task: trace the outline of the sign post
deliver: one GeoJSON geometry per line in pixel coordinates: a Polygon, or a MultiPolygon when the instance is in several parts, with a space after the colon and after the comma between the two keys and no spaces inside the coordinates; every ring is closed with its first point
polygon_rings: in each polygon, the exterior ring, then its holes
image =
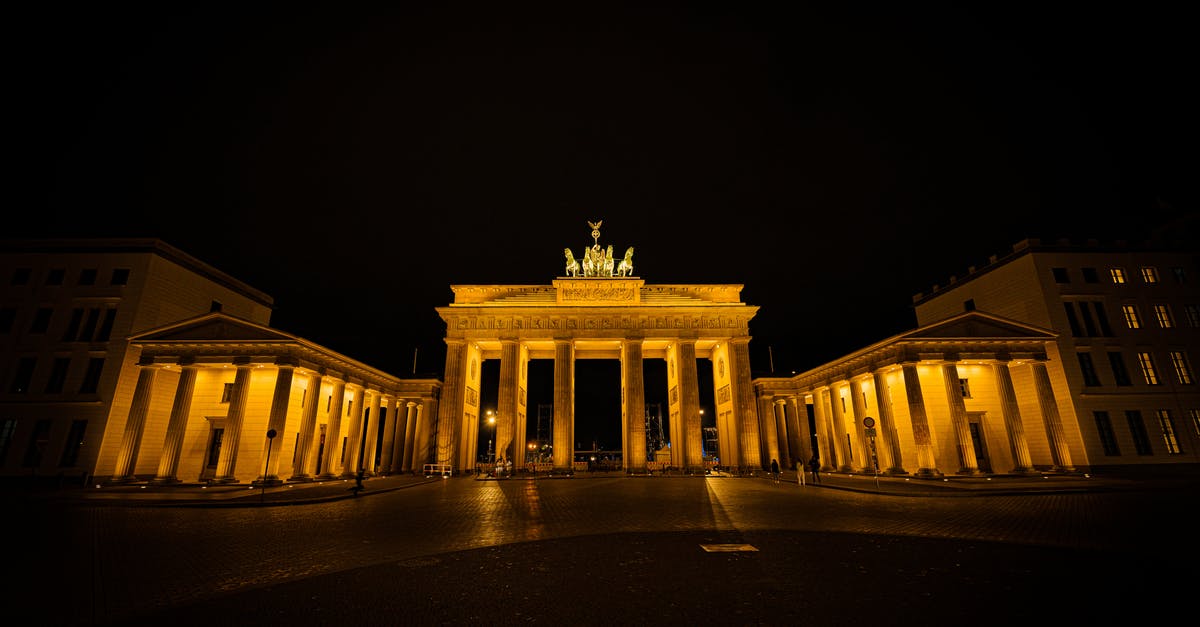
{"type": "Polygon", "coordinates": [[[869,444],[871,459],[875,474],[876,488],[879,489],[878,481],[879,469],[875,442],[876,436],[875,421],[872,417],[868,416],[863,418],[864,432],[869,444]]]}
{"type": "Polygon", "coordinates": [[[269,461],[274,437],[276,437],[277,433],[275,429],[269,429],[266,434],[268,438],[268,448],[266,458],[266,463],[261,481],[260,504],[262,504],[265,500],[265,489],[267,481],[267,474],[269,471],[269,461]]]}

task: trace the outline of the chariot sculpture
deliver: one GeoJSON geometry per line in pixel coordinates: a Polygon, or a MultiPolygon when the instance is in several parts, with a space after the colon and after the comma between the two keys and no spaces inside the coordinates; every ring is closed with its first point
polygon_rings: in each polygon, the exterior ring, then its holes
{"type": "Polygon", "coordinates": [[[581,260],[576,258],[570,248],[565,248],[564,253],[566,260],[565,274],[569,277],[628,277],[633,276],[633,259],[634,247],[630,246],[626,251],[623,258],[619,261],[615,258],[612,244],[608,245],[606,249],[601,247],[598,242],[602,221],[593,222],[587,221],[592,230],[593,246],[584,249],[581,260]]]}

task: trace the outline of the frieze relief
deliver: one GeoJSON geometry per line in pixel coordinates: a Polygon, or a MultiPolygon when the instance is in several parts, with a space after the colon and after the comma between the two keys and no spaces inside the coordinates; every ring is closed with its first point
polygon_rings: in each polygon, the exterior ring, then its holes
{"type": "Polygon", "coordinates": [[[493,316],[474,316],[464,315],[450,320],[451,327],[461,331],[522,330],[577,330],[622,329],[744,329],[748,320],[738,317],[683,315],[656,316],[652,315],[614,315],[574,316],[552,315],[499,317],[493,316]]]}

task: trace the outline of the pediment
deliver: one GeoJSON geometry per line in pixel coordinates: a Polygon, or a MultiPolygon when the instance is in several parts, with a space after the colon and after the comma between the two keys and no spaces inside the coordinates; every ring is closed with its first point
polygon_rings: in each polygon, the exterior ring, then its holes
{"type": "Polygon", "coordinates": [[[220,313],[212,313],[148,331],[131,338],[135,342],[178,342],[201,341],[234,341],[279,342],[296,341],[295,337],[268,327],[220,313]]]}
{"type": "Polygon", "coordinates": [[[977,339],[984,338],[1037,338],[1052,339],[1056,336],[1050,331],[1016,321],[975,311],[966,313],[919,328],[899,337],[906,340],[965,338],[977,339]]]}

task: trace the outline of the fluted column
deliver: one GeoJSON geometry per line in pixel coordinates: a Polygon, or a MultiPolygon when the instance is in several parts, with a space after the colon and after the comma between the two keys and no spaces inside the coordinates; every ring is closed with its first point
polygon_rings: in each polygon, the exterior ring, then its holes
{"type": "Polygon", "coordinates": [[[517,463],[516,449],[523,445],[518,442],[525,440],[523,434],[516,434],[518,419],[518,389],[519,343],[514,339],[502,339],[498,400],[496,420],[496,460],[505,460],[517,463]]]}
{"type": "Polygon", "coordinates": [[[1054,466],[1054,470],[1064,472],[1070,472],[1075,470],[1064,435],[1060,416],[1054,394],[1045,363],[1041,361],[1036,361],[1031,364],[1035,386],[1054,466]]]}
{"type": "Polygon", "coordinates": [[[791,455],[792,467],[806,463],[810,455],[809,450],[810,434],[807,413],[801,414],[799,399],[794,395],[785,398],[785,414],[788,426],[789,451],[791,455]]]}
{"type": "Polygon", "coordinates": [[[553,415],[552,437],[553,441],[553,464],[555,472],[570,472],[573,468],[574,388],[574,344],[568,339],[555,339],[553,415]]]}
{"type": "Polygon", "coordinates": [[[365,413],[363,408],[365,396],[365,389],[360,385],[352,385],[353,395],[350,402],[346,416],[348,422],[348,442],[345,456],[346,462],[342,477],[354,477],[362,466],[363,421],[365,413]]]}
{"type": "Polygon", "coordinates": [[[302,417],[291,477],[288,481],[311,481],[313,477],[308,471],[309,461],[314,449],[314,442],[316,434],[316,420],[317,412],[320,402],[320,395],[323,376],[319,373],[314,373],[309,376],[308,386],[302,410],[302,417]]]}
{"type": "Polygon", "coordinates": [[[821,387],[813,390],[814,404],[814,415],[817,431],[817,449],[816,453],[821,464],[821,470],[831,471],[833,467],[833,453],[830,447],[831,432],[828,407],[829,387],[821,387]]]}
{"type": "Polygon", "coordinates": [[[1014,466],[1011,472],[1018,473],[1028,473],[1034,470],[1024,430],[1022,418],[1016,396],[1007,359],[993,363],[996,383],[1001,403],[1001,408],[1014,466]]]}
{"type": "Polygon", "coordinates": [[[179,482],[177,475],[182,446],[195,385],[198,368],[190,362],[185,363],[181,362],[182,367],[173,402],[157,474],[151,483],[160,484],[171,484],[179,482]]]}
{"type": "Polygon", "coordinates": [[[853,443],[860,471],[870,473],[876,472],[871,457],[871,450],[870,445],[866,438],[864,420],[867,414],[865,399],[862,389],[861,379],[851,379],[849,393],[851,399],[852,421],[855,439],[853,443]]]}
{"type": "MultiPolygon", "coordinates": [[[[459,424],[463,417],[465,388],[467,343],[460,339],[446,339],[447,351],[445,364],[444,387],[437,420],[437,449],[433,456],[438,464],[453,465],[459,442],[459,424]]],[[[427,447],[418,442],[416,451],[420,453],[427,447]]],[[[426,451],[420,464],[428,463],[429,455],[426,451]]],[[[414,470],[421,470],[419,466],[414,466],[414,470]]],[[[429,417],[422,417],[424,421],[429,417]]]]}
{"type": "MultiPolygon", "coordinates": [[[[433,463],[441,455],[440,448],[444,440],[443,435],[440,430],[445,426],[440,419],[440,403],[433,399],[423,399],[417,410],[416,419],[417,428],[414,446],[414,457],[413,472],[422,472],[425,464],[433,463]]],[[[449,438],[453,439],[453,433],[449,438]]]]}
{"type": "Polygon", "coordinates": [[[416,443],[418,403],[412,401],[408,401],[405,406],[406,410],[405,430],[403,439],[404,445],[401,472],[417,472],[421,468],[414,467],[415,447],[416,443]]]}
{"type": "Polygon", "coordinates": [[[241,434],[249,391],[252,368],[248,359],[235,359],[236,372],[227,413],[225,430],[219,455],[217,470],[213,480],[214,483],[234,483],[238,481],[234,475],[240,444],[241,434]]]}
{"type": "Polygon", "coordinates": [[[625,405],[626,430],[627,438],[623,449],[629,453],[624,463],[627,472],[645,472],[647,463],[646,437],[645,424],[646,418],[645,403],[643,359],[642,354],[643,342],[642,338],[626,338],[622,345],[622,369],[625,405]]]}
{"type": "Polygon", "coordinates": [[[383,395],[387,405],[384,417],[384,431],[383,446],[379,472],[384,475],[393,474],[403,445],[403,436],[404,432],[403,419],[398,412],[398,399],[392,395],[383,395]]]}
{"type": "Polygon", "coordinates": [[[881,467],[886,468],[886,473],[890,475],[902,475],[907,473],[903,466],[898,434],[896,427],[888,385],[885,372],[881,369],[877,369],[872,372],[879,417],[879,433],[881,437],[877,439],[878,450],[881,467]]]}
{"type": "Polygon", "coordinates": [[[124,430],[114,473],[111,480],[114,483],[123,483],[135,480],[135,468],[147,417],[149,412],[149,406],[158,369],[149,362],[139,363],[139,374],[131,406],[124,430]]]}
{"type": "MultiPolygon", "coordinates": [[[[680,438],[679,443],[683,448],[682,452],[685,469],[694,472],[702,472],[704,467],[703,452],[703,434],[700,414],[697,360],[695,341],[689,338],[678,340],[678,357],[680,401],[680,438]]],[[[671,431],[676,431],[673,424],[671,431]]]]}
{"type": "Polygon", "coordinates": [[[376,462],[380,431],[383,423],[381,408],[382,394],[376,390],[370,390],[370,397],[369,410],[364,421],[365,440],[363,448],[363,461],[361,465],[366,470],[366,476],[375,476],[378,472],[378,467],[376,462]]]}
{"type": "Polygon", "coordinates": [[[294,376],[295,365],[291,363],[279,363],[278,367],[272,402],[269,412],[267,433],[263,433],[264,447],[263,471],[258,482],[268,485],[277,485],[282,483],[278,473],[288,410],[290,404],[291,386],[294,376]],[[266,434],[275,431],[275,437],[271,438],[266,434]]]}
{"type": "Polygon", "coordinates": [[[779,441],[772,401],[765,396],[757,400],[757,410],[760,435],[760,453],[768,466],[771,460],[780,460],[779,441]]]}
{"type": "Polygon", "coordinates": [[[730,349],[728,353],[730,359],[731,381],[733,385],[734,410],[739,433],[740,455],[740,465],[744,468],[764,468],[758,445],[759,438],[757,413],[751,381],[748,337],[740,337],[729,340],[730,349]]]}
{"type": "Polygon", "coordinates": [[[956,363],[952,361],[942,364],[941,370],[953,428],[959,454],[960,467],[956,474],[969,475],[980,473],[966,414],[965,404],[959,379],[956,363]]]}
{"type": "Polygon", "coordinates": [[[937,469],[928,418],[915,362],[907,362],[902,365],[902,372],[906,393],[913,434],[917,453],[919,467],[916,474],[920,476],[939,476],[943,474],[937,469]]]}
{"type": "MultiPolygon", "coordinates": [[[[326,441],[322,456],[320,480],[329,480],[338,477],[341,473],[335,470],[334,462],[338,459],[337,455],[341,450],[341,420],[345,391],[345,381],[341,379],[333,379],[326,431],[326,441]]],[[[344,464],[344,454],[341,460],[344,464]]]]}
{"type": "Polygon", "coordinates": [[[830,385],[830,392],[831,424],[832,430],[831,439],[833,448],[837,456],[837,469],[842,472],[851,472],[853,469],[847,441],[848,431],[845,421],[844,398],[840,389],[835,385],[830,385]]]}

